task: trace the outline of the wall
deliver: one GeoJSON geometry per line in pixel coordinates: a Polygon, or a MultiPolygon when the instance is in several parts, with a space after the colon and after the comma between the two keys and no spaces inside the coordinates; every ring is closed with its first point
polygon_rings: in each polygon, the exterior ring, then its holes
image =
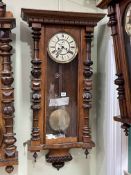
{"type": "MultiPolygon", "coordinates": [[[[12,36],[14,49],[13,62],[15,82],[14,84],[15,88],[15,109],[16,107],[15,116],[15,131],[17,134],[17,143],[19,154],[19,166],[15,168],[15,171],[11,174],[16,175],[40,175],[44,174],[49,175],[69,175],[73,174],[78,175],[96,175],[96,148],[93,149],[86,160],[83,150],[79,149],[75,149],[71,150],[73,156],[73,160],[65,165],[65,167],[59,171],[55,170],[52,166],[45,162],[45,158],[44,156],[45,152],[39,153],[39,157],[36,164],[33,161],[32,154],[27,151],[27,145],[22,143],[30,139],[30,136],[32,124],[31,120],[30,99],[30,77],[31,63],[30,65],[31,57],[31,50],[32,40],[29,28],[28,28],[27,24],[22,21],[20,17],[21,8],[34,8],[38,9],[59,10],[77,11],[86,12],[100,12],[95,7],[95,2],[91,0],[92,1],[80,0],[82,1],[76,0],[36,0],[13,0],[9,1],[7,0],[3,0],[7,5],[7,9],[13,12],[17,22],[16,29],[13,30],[13,34],[12,36]]],[[[91,121],[91,125],[93,136],[93,140],[96,141],[96,118],[95,99],[93,99],[94,110],[92,110],[91,121]]],[[[96,33],[95,31],[94,42],[93,56],[94,66],[94,80],[96,80],[96,69],[97,65],[96,56],[97,50],[96,46],[97,42],[96,37],[96,33]]],[[[0,171],[0,175],[6,175],[4,168],[0,171]]],[[[96,94],[95,87],[94,89],[94,94],[96,94]]]]}
{"type": "Polygon", "coordinates": [[[128,170],[130,174],[131,172],[131,129],[130,129],[128,141],[128,159],[129,165],[128,170]]]}

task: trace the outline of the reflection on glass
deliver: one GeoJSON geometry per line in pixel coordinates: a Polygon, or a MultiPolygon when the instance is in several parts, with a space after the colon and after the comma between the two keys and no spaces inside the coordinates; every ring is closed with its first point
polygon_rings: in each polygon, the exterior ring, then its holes
{"type": "Polygon", "coordinates": [[[125,28],[124,32],[125,46],[126,53],[127,63],[129,74],[129,79],[131,83],[131,4],[129,4],[129,7],[128,5],[127,9],[125,13],[124,22],[125,28]]]}
{"type": "Polygon", "coordinates": [[[130,45],[131,43],[131,4],[128,8],[125,19],[125,30],[128,35],[130,38],[130,45]]]}

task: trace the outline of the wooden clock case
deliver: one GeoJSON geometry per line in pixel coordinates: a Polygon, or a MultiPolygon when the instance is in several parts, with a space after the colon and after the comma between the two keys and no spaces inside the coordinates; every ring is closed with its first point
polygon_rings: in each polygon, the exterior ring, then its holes
{"type": "Polygon", "coordinates": [[[120,116],[115,116],[114,119],[115,121],[122,122],[122,126],[127,136],[131,122],[131,78],[130,80],[131,75],[130,74],[131,66],[129,63],[131,59],[131,51],[128,55],[127,52],[127,45],[125,39],[127,37],[125,33],[125,16],[128,8],[131,4],[131,0],[102,0],[97,6],[103,9],[108,8],[108,12],[109,22],[108,24],[111,28],[113,39],[114,45],[114,49],[116,65],[117,73],[116,72],[117,79],[115,80],[115,84],[118,85],[118,97],[120,109],[120,116]]]}
{"type": "Polygon", "coordinates": [[[33,121],[32,137],[28,144],[29,151],[34,152],[34,158],[37,159],[37,153],[41,150],[50,150],[46,156],[46,161],[53,164],[51,165],[58,169],[64,166],[64,162],[70,161],[72,158],[71,154],[69,153],[69,149],[74,148],[81,148],[85,149],[85,154],[88,155],[88,150],[95,146],[94,142],[92,141],[90,128],[89,127],[89,111],[91,107],[91,102],[92,96],[91,92],[92,88],[92,80],[91,78],[93,73],[91,67],[93,63],[91,59],[91,45],[93,34],[94,28],[99,20],[100,20],[105,16],[102,14],[93,14],[69,12],[52,11],[40,10],[26,9],[22,9],[22,19],[27,22],[32,29],[33,30],[32,34],[34,42],[34,56],[31,62],[32,64],[32,72],[31,70],[32,78],[32,99],[33,121]],[[71,127],[69,127],[68,134],[69,137],[56,139],[46,139],[47,125],[47,120],[48,110],[47,106],[48,90],[48,85],[54,75],[55,70],[58,65],[64,69],[64,80],[68,95],[72,97],[74,93],[76,107],[71,106],[70,111],[75,114],[76,117],[71,122],[71,127]],[[68,64],[63,64],[61,65],[56,63],[51,60],[47,52],[47,48],[49,40],[52,36],[59,32],[65,32],[71,35],[76,40],[78,47],[78,54],[74,60],[68,64]]]}
{"type": "Polygon", "coordinates": [[[1,78],[0,85],[0,166],[6,166],[6,170],[9,174],[10,173],[14,170],[13,165],[17,165],[18,163],[18,155],[15,144],[16,141],[15,134],[13,131],[13,126],[14,110],[15,112],[14,105],[14,89],[12,86],[13,80],[14,82],[11,63],[12,47],[10,44],[11,40],[11,30],[16,27],[15,19],[12,14],[11,12],[6,12],[6,5],[2,2],[0,2],[0,80],[1,78]]]}

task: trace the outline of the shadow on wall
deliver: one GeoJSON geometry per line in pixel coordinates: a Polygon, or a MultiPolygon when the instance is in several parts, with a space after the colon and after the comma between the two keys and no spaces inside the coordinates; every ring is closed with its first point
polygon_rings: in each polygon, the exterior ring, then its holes
{"type": "Polygon", "coordinates": [[[129,165],[128,170],[131,174],[131,127],[130,130],[128,140],[128,167],[129,165]]]}
{"type": "MultiPolygon", "coordinates": [[[[32,158],[32,153],[28,152],[28,175],[36,175],[37,172],[37,175],[42,175],[42,172],[46,171],[46,174],[49,175],[57,174],[58,175],[70,174],[81,175],[91,175],[90,168],[90,157],[89,159],[85,159],[85,156],[82,149],[73,149],[72,148],[71,153],[73,157],[73,160],[67,163],[65,163],[65,166],[61,169],[58,172],[54,167],[53,168],[51,164],[46,162],[45,159],[45,153],[46,155],[47,151],[42,151],[39,153],[38,154],[38,158],[36,163],[34,163],[34,160],[32,158]]],[[[94,175],[93,173],[92,175],[94,175]]]]}
{"type": "Polygon", "coordinates": [[[23,99],[23,103],[25,100],[25,102],[29,100],[29,95],[31,82],[30,81],[31,64],[31,60],[33,56],[32,50],[33,46],[33,40],[31,35],[31,31],[27,25],[23,22],[21,22],[20,25],[20,39],[22,43],[21,44],[21,55],[22,63],[21,68],[22,66],[21,81],[23,82],[22,85],[23,97],[22,97],[23,99]]]}
{"type": "Polygon", "coordinates": [[[108,69],[107,64],[108,66],[107,58],[108,58],[107,54],[108,50],[108,42],[110,33],[108,28],[107,25],[108,24],[104,24],[100,26],[97,34],[98,38],[97,39],[97,43],[98,49],[97,47],[98,52],[97,59],[98,57],[97,68],[97,114],[96,127],[97,125],[96,131],[97,135],[96,136],[96,162],[98,162],[97,165],[96,169],[99,170],[98,173],[98,175],[104,175],[106,172],[107,151],[106,153],[107,146],[106,144],[107,138],[107,115],[108,104],[107,89],[108,84],[107,81],[107,73],[108,69]]]}
{"type": "Polygon", "coordinates": [[[99,32],[98,30],[98,54],[97,73],[97,105],[97,126],[101,126],[99,128],[97,127],[97,133],[101,133],[101,137],[97,137],[97,148],[99,149],[99,153],[104,151],[104,149],[102,147],[101,140],[104,141],[104,132],[103,123],[105,119],[106,115],[105,117],[102,110],[106,107],[105,99],[106,89],[105,77],[106,79],[106,68],[107,62],[105,58],[106,58],[106,52],[104,51],[107,51],[107,44],[106,46],[104,36],[107,32],[106,25],[101,25],[100,30],[99,32]]]}

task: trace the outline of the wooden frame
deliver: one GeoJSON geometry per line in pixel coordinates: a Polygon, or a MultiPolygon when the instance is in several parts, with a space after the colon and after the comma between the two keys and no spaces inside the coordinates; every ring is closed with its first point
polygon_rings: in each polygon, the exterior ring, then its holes
{"type": "Polygon", "coordinates": [[[11,39],[11,30],[16,27],[15,26],[15,18],[13,18],[13,16],[11,12],[6,12],[6,5],[2,2],[0,2],[0,73],[1,77],[0,86],[0,96],[1,100],[0,105],[1,110],[0,111],[0,129],[1,133],[0,140],[1,138],[0,153],[0,166],[6,166],[6,170],[9,174],[10,173],[12,172],[14,168],[13,165],[17,165],[18,163],[17,153],[16,146],[14,145],[16,141],[15,134],[13,131],[13,126],[14,110],[15,112],[14,105],[14,89],[12,86],[13,81],[14,81],[11,63],[11,58],[12,52],[11,54],[12,46],[10,45],[11,39]]]}
{"type": "Polygon", "coordinates": [[[98,7],[103,8],[108,8],[109,23],[107,24],[111,27],[114,45],[115,57],[116,64],[117,74],[116,74],[118,78],[115,80],[115,84],[118,85],[118,89],[117,87],[118,93],[118,98],[119,102],[120,110],[121,115],[119,116],[114,117],[114,120],[118,121],[123,123],[122,127],[124,130],[126,135],[128,135],[128,130],[130,126],[131,122],[131,90],[129,76],[129,70],[127,61],[126,48],[125,50],[124,36],[123,31],[124,33],[123,21],[123,17],[127,8],[128,4],[131,3],[131,0],[120,0],[116,1],[110,0],[106,1],[102,0],[98,5],[98,7]]]}
{"type": "Polygon", "coordinates": [[[102,14],[93,14],[81,13],[53,11],[40,10],[26,9],[22,9],[22,19],[27,22],[33,31],[34,49],[34,56],[32,60],[32,72],[31,70],[32,78],[32,101],[33,119],[33,123],[32,136],[31,140],[28,144],[28,149],[32,152],[34,152],[34,157],[36,161],[38,151],[48,149],[49,151],[46,157],[47,162],[52,163],[53,166],[58,169],[64,166],[64,162],[72,160],[72,157],[68,150],[71,148],[81,148],[85,149],[86,158],[88,154],[88,150],[95,146],[94,142],[92,140],[90,132],[89,123],[89,111],[91,107],[91,102],[92,96],[91,92],[92,88],[92,80],[91,78],[93,73],[91,67],[93,63],[91,59],[91,45],[93,34],[94,28],[99,20],[100,20],[105,16],[102,14]],[[70,140],[66,141],[62,139],[57,139],[57,143],[51,142],[47,142],[46,137],[46,95],[47,63],[48,56],[46,56],[48,39],[51,31],[57,32],[62,30],[68,32],[75,36],[76,41],[79,45],[79,51],[78,62],[79,60],[78,69],[78,113],[77,132],[78,133],[76,138],[71,138],[70,140]],[[48,30],[45,29],[48,28],[48,30]]]}

